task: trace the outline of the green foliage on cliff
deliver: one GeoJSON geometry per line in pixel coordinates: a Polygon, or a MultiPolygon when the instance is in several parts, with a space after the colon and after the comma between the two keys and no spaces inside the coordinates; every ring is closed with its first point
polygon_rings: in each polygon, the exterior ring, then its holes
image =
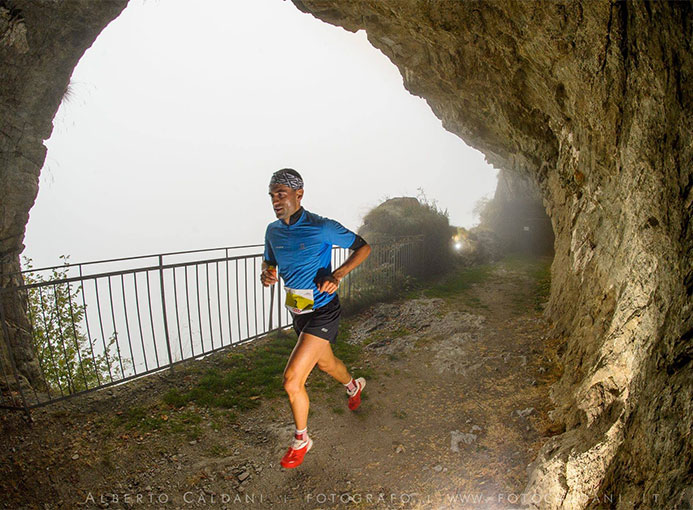
{"type": "Polygon", "coordinates": [[[405,236],[420,236],[423,241],[421,253],[413,269],[412,276],[425,277],[443,273],[451,267],[453,260],[453,254],[451,248],[451,240],[454,230],[449,223],[448,213],[438,208],[436,202],[428,200],[421,189],[418,198],[408,197],[400,197],[387,200],[367,213],[359,232],[367,241],[374,244],[391,242],[395,238],[405,236]]]}
{"type": "MultiPolygon", "coordinates": [[[[67,267],[53,270],[46,280],[42,275],[29,271],[23,275],[25,285],[42,284],[27,290],[28,317],[31,323],[34,348],[46,383],[53,394],[72,394],[123,378],[123,366],[117,360],[115,334],[109,339],[105,349],[96,347],[90,343],[81,326],[85,316],[85,305],[80,305],[82,286],[66,283],[50,284],[51,281],[57,281],[67,278],[67,267]]],[[[24,257],[24,269],[33,269],[31,259],[24,257]]],[[[69,257],[61,256],[66,266],[69,257]]]]}

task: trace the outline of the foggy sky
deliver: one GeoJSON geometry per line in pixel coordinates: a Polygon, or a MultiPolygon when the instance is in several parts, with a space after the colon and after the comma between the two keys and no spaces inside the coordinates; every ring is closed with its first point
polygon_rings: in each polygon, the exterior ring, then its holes
{"type": "Polygon", "coordinates": [[[443,209],[448,208],[451,224],[471,227],[479,220],[471,213],[476,201],[495,190],[497,171],[485,163],[483,155],[443,128],[424,100],[406,92],[398,69],[367,41],[365,32],[351,33],[300,12],[287,0],[202,0],[193,4],[179,0],[131,0],[125,11],[104,30],[76,67],[69,92],[56,117],[36,203],[30,212],[24,254],[34,259],[34,266],[59,264],[59,255],[70,255],[72,262],[182,250],[261,243],[267,223],[275,219],[267,193],[268,178],[278,168],[293,167],[303,175],[305,183],[304,207],[356,230],[366,212],[389,196],[417,196],[419,187],[443,209]]]}

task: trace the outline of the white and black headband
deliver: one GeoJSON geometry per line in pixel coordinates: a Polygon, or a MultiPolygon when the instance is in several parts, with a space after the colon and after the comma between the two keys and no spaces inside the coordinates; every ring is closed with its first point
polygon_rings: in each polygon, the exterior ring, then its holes
{"type": "Polygon", "coordinates": [[[304,185],[303,180],[300,176],[286,170],[279,170],[272,175],[270,182],[270,186],[277,184],[285,185],[295,190],[302,189],[304,185]]]}

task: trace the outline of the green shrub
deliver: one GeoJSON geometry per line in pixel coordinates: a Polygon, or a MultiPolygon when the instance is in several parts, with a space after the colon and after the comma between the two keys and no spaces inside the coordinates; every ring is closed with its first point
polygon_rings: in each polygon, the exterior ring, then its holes
{"type": "MultiPolygon", "coordinates": [[[[111,335],[103,352],[95,353],[92,345],[82,328],[85,312],[85,306],[79,304],[82,290],[81,285],[59,284],[52,284],[48,282],[65,279],[67,275],[67,267],[60,269],[53,269],[49,279],[45,280],[41,275],[30,271],[22,275],[26,284],[46,284],[27,289],[28,301],[28,315],[31,321],[33,345],[46,383],[52,393],[72,394],[123,378],[127,369],[132,365],[130,360],[117,358],[116,334],[111,335]]],[[[29,270],[33,269],[31,259],[24,257],[24,267],[29,270]]],[[[69,256],[61,256],[66,267],[69,256]]]]}
{"type": "Polygon", "coordinates": [[[455,230],[450,226],[447,211],[440,211],[435,202],[429,202],[421,190],[419,199],[411,197],[400,197],[387,200],[369,212],[365,217],[359,232],[369,243],[376,244],[394,245],[404,237],[420,237],[423,243],[414,264],[408,268],[408,274],[415,277],[428,277],[446,272],[451,266],[453,259],[450,240],[455,230]]]}

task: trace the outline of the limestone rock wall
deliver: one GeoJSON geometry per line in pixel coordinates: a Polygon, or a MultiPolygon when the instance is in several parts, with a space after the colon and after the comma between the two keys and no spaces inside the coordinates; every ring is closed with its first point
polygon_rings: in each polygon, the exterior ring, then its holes
{"type": "Polygon", "coordinates": [[[617,508],[671,508],[690,496],[692,400],[691,358],[693,273],[691,215],[693,211],[691,49],[693,19],[689,2],[534,2],[506,1],[468,2],[293,0],[299,9],[348,30],[366,29],[369,41],[399,67],[407,90],[426,99],[445,127],[485,154],[496,167],[530,176],[538,183],[556,235],[551,297],[547,313],[555,323],[555,334],[565,336],[564,375],[554,389],[555,419],[566,423],[566,433],[552,438],[530,468],[529,492],[536,491],[542,508],[581,508],[595,504],[603,494],[621,495],[617,508]]]}
{"type": "MultiPolygon", "coordinates": [[[[566,423],[566,432],[549,440],[529,470],[528,490],[541,496],[540,508],[576,509],[596,505],[594,495],[611,493],[620,495],[616,508],[675,508],[690,497],[692,396],[693,284],[693,169],[691,54],[693,18],[690,2],[509,1],[395,0],[292,0],[299,9],[351,31],[366,29],[369,40],[400,69],[406,89],[424,98],[446,128],[480,150],[494,166],[532,178],[539,187],[556,236],[551,298],[546,312],[555,324],[555,333],[566,337],[563,378],[554,387],[555,419],[566,423]]],[[[36,196],[38,175],[46,154],[42,141],[50,135],[52,121],[75,64],[100,30],[122,10],[126,0],[0,1],[0,284],[8,284],[7,274],[17,269],[28,213],[36,196]]],[[[21,302],[6,303],[21,330],[21,302]]],[[[25,373],[31,374],[31,360],[25,360],[25,373]]]]}
{"type": "MultiPolygon", "coordinates": [[[[73,70],[80,58],[104,27],[122,11],[127,0],[72,0],[61,2],[50,0],[0,0],[0,288],[20,284],[21,280],[16,272],[20,270],[19,255],[24,248],[23,242],[30,209],[33,205],[38,192],[39,174],[45,159],[46,149],[42,141],[49,138],[53,127],[52,122],[68,85],[73,70]]],[[[36,386],[40,378],[40,369],[29,345],[25,295],[0,295],[4,312],[8,320],[9,336],[0,329],[3,346],[0,350],[0,361],[5,370],[11,365],[5,343],[10,341],[20,376],[20,382],[24,387],[27,380],[36,386]]]]}

